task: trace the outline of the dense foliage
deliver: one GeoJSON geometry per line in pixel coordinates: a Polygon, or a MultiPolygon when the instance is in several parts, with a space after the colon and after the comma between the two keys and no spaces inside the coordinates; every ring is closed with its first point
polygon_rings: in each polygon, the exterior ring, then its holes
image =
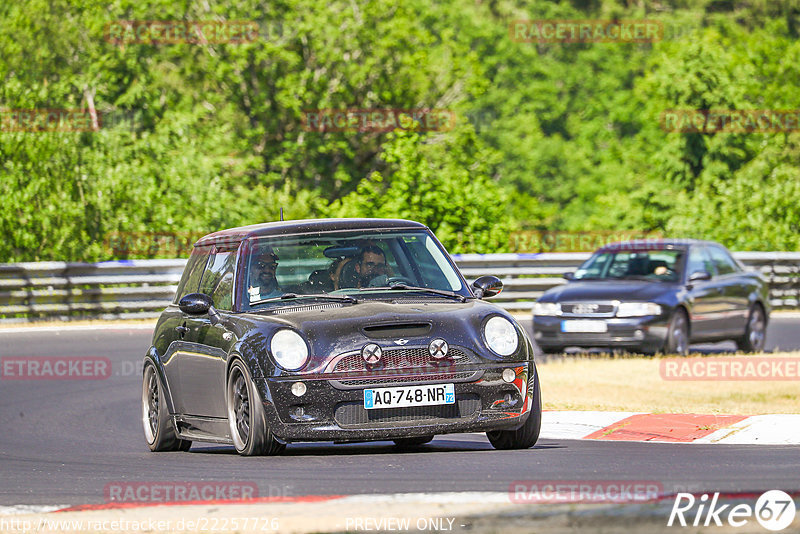
{"type": "Polygon", "coordinates": [[[498,252],[514,250],[508,234],[521,230],[580,232],[631,229],[674,236],[711,238],[739,250],[800,250],[800,134],[796,131],[757,133],[683,133],[663,130],[660,115],[670,109],[800,110],[800,3],[793,0],[582,0],[476,1],[312,0],[195,2],[168,0],[25,0],[0,4],[0,180],[2,187],[0,261],[85,260],[170,255],[161,249],[121,251],[109,246],[109,237],[147,232],[190,234],[277,219],[281,206],[288,218],[347,216],[406,217],[430,224],[451,252],[498,252]],[[655,42],[541,43],[512,40],[510,23],[526,19],[648,19],[662,22],[665,38],[655,42]],[[235,43],[118,43],[108,38],[108,25],[120,21],[251,21],[257,23],[257,38],[235,43]],[[441,129],[314,131],[305,122],[307,110],[350,109],[446,109],[455,114],[455,126],[441,129]],[[82,109],[99,121],[83,131],[18,131],[8,117],[12,110],[82,109]]]}

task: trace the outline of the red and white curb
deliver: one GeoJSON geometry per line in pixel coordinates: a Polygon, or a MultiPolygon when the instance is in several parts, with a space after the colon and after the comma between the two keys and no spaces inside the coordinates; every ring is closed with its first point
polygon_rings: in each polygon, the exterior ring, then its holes
{"type": "Polygon", "coordinates": [[[540,439],[576,439],[610,441],[625,441],[677,443],[793,445],[800,444],[800,414],[777,414],[752,416],[684,414],[657,414],[636,412],[558,411],[544,411],[540,439]]]}

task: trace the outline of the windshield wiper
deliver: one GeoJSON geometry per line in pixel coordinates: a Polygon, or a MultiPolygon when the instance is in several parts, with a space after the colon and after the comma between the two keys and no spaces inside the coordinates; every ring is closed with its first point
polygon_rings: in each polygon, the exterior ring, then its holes
{"type": "Polygon", "coordinates": [[[273,297],[252,302],[249,304],[259,304],[265,302],[309,298],[320,299],[356,303],[359,301],[353,297],[345,295],[315,294],[307,294],[285,293],[277,297],[273,297]]]}
{"type": "MultiPolygon", "coordinates": [[[[415,286],[399,283],[388,286],[388,289],[393,290],[412,290],[421,291],[433,294],[455,298],[456,298],[461,302],[466,302],[467,298],[466,297],[455,292],[430,288],[415,286]]],[[[372,290],[376,288],[368,288],[372,290]]]]}

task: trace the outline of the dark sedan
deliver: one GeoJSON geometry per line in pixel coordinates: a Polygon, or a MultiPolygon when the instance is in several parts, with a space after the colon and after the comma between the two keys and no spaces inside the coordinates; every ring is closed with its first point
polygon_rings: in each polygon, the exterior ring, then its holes
{"type": "Polygon", "coordinates": [[[151,451],[188,450],[193,440],[230,444],[242,455],[277,454],[291,441],[350,441],[393,440],[403,447],[428,443],[436,434],[484,431],[495,448],[528,448],[537,441],[541,422],[541,400],[532,344],[522,327],[504,309],[483,300],[498,293],[503,286],[497,277],[485,276],[468,285],[440,243],[425,225],[405,220],[342,219],[278,222],[227,230],[204,237],[195,244],[172,304],[162,313],[143,367],[142,418],[146,440],[151,451]]]}
{"type": "Polygon", "coordinates": [[[573,273],[566,274],[569,283],[549,289],[533,306],[534,337],[544,352],[560,352],[569,346],[621,348],[649,353],[660,352],[686,354],[690,343],[734,340],[741,351],[754,352],[763,350],[770,309],[767,284],[759,273],[746,270],[721,244],[706,241],[679,239],[671,240],[619,242],[599,249],[573,273]]]}

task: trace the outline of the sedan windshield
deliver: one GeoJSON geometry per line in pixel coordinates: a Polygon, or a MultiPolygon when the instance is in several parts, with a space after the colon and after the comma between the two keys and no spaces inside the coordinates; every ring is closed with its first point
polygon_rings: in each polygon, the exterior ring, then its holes
{"type": "Polygon", "coordinates": [[[679,280],[684,252],[682,250],[644,249],[638,250],[613,251],[596,253],[577,269],[574,274],[574,280],[609,279],[641,279],[645,280],[674,282],[679,280]]]}
{"type": "Polygon", "coordinates": [[[362,298],[395,298],[413,294],[415,298],[452,298],[461,300],[472,295],[440,246],[430,234],[423,230],[401,231],[362,231],[357,232],[320,234],[300,236],[261,238],[248,243],[241,260],[244,266],[243,308],[312,299],[354,302],[362,298]]]}

